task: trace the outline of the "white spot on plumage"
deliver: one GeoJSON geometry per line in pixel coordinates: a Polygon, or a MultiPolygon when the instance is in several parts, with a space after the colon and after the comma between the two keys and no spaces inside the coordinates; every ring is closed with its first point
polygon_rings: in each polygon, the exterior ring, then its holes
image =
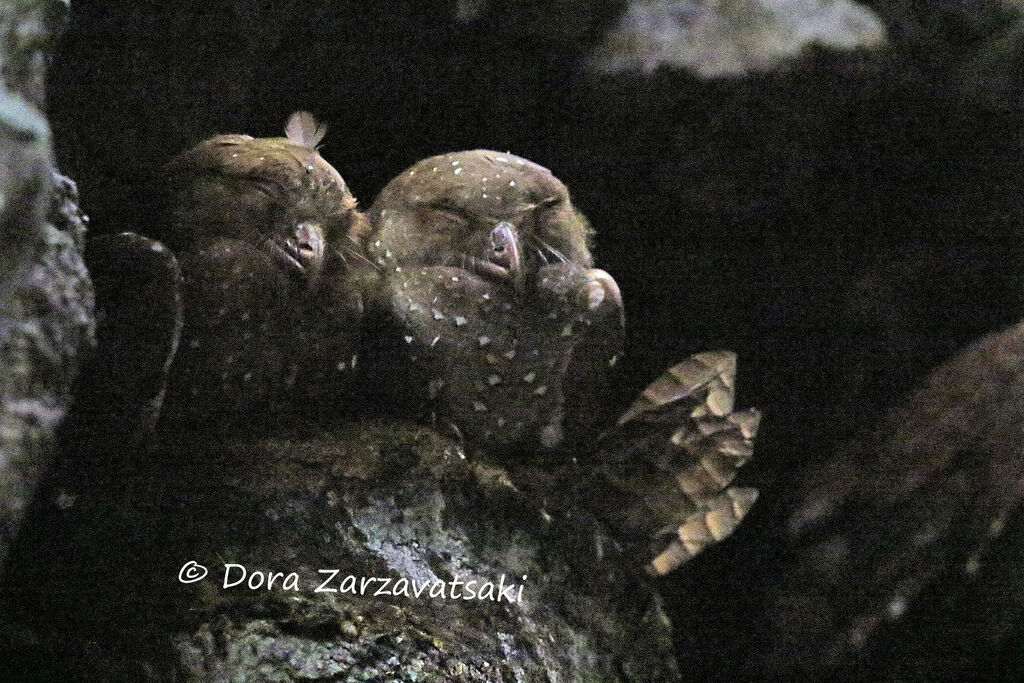
{"type": "Polygon", "coordinates": [[[552,448],[558,446],[562,441],[564,437],[564,433],[562,427],[557,424],[550,424],[542,428],[539,433],[539,439],[543,448],[552,448]]]}
{"type": "Polygon", "coordinates": [[[474,411],[479,412],[486,412],[487,408],[482,402],[476,401],[473,404],[474,411]]]}
{"type": "Polygon", "coordinates": [[[434,399],[444,385],[444,380],[438,379],[429,382],[428,387],[429,398],[434,399]]]}
{"type": "Polygon", "coordinates": [[[527,383],[532,383],[536,378],[536,372],[530,371],[523,377],[523,381],[527,383]]]}
{"type": "Polygon", "coordinates": [[[907,603],[905,599],[899,596],[895,598],[888,604],[887,609],[888,615],[890,619],[895,620],[899,619],[906,611],[907,607],[907,603]]]}
{"type": "Polygon", "coordinates": [[[478,338],[479,346],[483,348],[489,345],[492,340],[485,335],[478,338]]]}
{"type": "Polygon", "coordinates": [[[997,537],[1002,533],[1005,527],[1005,519],[1001,516],[992,520],[989,527],[988,534],[992,537],[997,537]]]}

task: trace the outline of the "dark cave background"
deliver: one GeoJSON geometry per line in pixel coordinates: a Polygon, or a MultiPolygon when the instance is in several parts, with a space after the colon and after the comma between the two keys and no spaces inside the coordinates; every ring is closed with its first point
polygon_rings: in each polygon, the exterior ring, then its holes
{"type": "MultiPolygon", "coordinates": [[[[903,396],[932,368],[980,335],[1019,320],[1024,306],[1024,249],[1018,235],[1024,214],[1021,30],[1015,15],[998,2],[868,3],[888,25],[888,48],[841,54],[815,50],[773,72],[705,81],[680,70],[598,77],[587,72],[584,60],[623,7],[613,0],[575,3],[578,21],[568,22],[545,3],[493,3],[481,19],[462,25],[446,4],[240,0],[162,3],[75,1],[49,71],[48,104],[59,168],[77,181],[93,234],[145,229],[154,171],[176,153],[215,132],[277,135],[291,110],[309,109],[331,126],[322,154],[339,169],[365,208],[390,178],[422,156],[480,146],[510,151],[544,164],[563,180],[597,231],[597,263],[617,278],[627,304],[629,343],[621,395],[628,399],[671,363],[700,350],[727,348],[739,353],[739,402],[765,412],[755,457],[740,479],[761,489],[761,501],[733,538],[662,584],[672,610],[683,670],[695,678],[728,678],[748,667],[771,620],[763,614],[764,587],[772,583],[792,481],[903,396]]],[[[1006,658],[1012,649],[963,654],[969,672],[1006,658]]],[[[872,673],[897,670],[899,640],[874,663],[872,673]]],[[[913,627],[897,636],[913,643],[913,627]]]]}

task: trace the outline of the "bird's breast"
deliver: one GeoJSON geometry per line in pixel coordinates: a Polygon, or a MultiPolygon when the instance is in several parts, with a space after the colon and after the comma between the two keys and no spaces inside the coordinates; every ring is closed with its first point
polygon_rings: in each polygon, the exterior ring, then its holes
{"type": "Polygon", "coordinates": [[[563,380],[582,321],[579,305],[581,297],[574,287],[549,288],[526,299],[516,296],[512,290],[456,267],[429,267],[395,271],[390,278],[391,305],[420,384],[417,388],[438,421],[453,423],[468,440],[488,451],[517,455],[538,447],[553,447],[561,444],[564,399],[563,380]]]}

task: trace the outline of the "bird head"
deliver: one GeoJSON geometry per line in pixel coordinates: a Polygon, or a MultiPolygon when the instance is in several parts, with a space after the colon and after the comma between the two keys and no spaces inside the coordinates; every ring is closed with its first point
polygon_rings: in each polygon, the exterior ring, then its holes
{"type": "Polygon", "coordinates": [[[317,283],[327,256],[333,251],[352,251],[368,225],[340,174],[316,150],[327,129],[306,112],[297,112],[290,117],[284,138],[256,138],[246,135],[220,135],[207,139],[174,158],[162,169],[161,182],[166,204],[164,233],[157,236],[176,251],[203,246],[224,238],[240,239],[266,249],[280,266],[311,286],[317,283]]]}
{"type": "Polygon", "coordinates": [[[593,263],[588,244],[591,231],[584,217],[573,207],[567,189],[547,168],[514,155],[485,150],[474,150],[436,156],[420,161],[387,184],[368,214],[373,228],[368,249],[379,265],[457,266],[506,285],[521,295],[529,290],[539,269],[548,263],[567,263],[587,268],[593,263]]]}

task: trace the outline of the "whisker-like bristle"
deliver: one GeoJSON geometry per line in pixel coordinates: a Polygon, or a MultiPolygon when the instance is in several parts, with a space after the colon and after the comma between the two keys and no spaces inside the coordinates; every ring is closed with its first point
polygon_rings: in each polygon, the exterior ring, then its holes
{"type": "Polygon", "coordinates": [[[348,254],[358,260],[360,260],[376,269],[379,269],[377,265],[364,255],[358,250],[350,246],[346,245],[342,245],[343,249],[348,252],[348,254]]]}
{"type": "Polygon", "coordinates": [[[545,242],[541,242],[541,245],[554,256],[562,263],[568,263],[567,257],[558,250],[553,247],[545,242]]]}

